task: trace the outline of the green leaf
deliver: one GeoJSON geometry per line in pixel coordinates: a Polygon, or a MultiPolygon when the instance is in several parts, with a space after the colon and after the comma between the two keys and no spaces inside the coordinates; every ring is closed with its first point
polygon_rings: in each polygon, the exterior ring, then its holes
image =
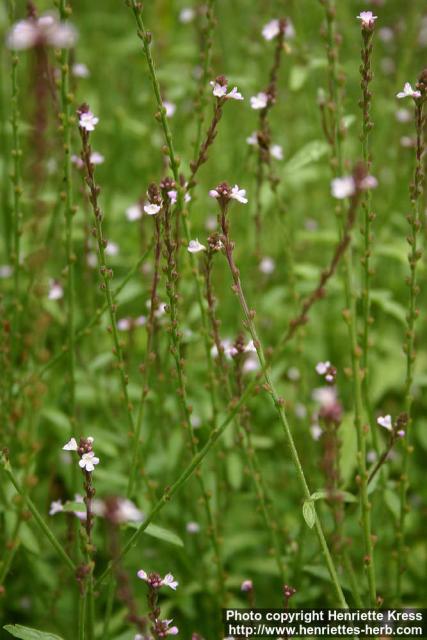
{"type": "Polygon", "coordinates": [[[80,502],[67,501],[63,506],[63,511],[68,512],[86,512],[86,507],[84,503],[80,502]]]}
{"type": "Polygon", "coordinates": [[[22,640],[64,640],[60,636],[47,632],[40,631],[38,630],[20,625],[7,625],[2,627],[7,631],[13,636],[22,640]]]}
{"type": "Polygon", "coordinates": [[[243,478],[243,467],[241,459],[239,455],[235,452],[230,452],[227,457],[227,474],[229,482],[231,486],[234,490],[239,490],[242,484],[243,478]]]}
{"type": "Polygon", "coordinates": [[[329,152],[329,147],[326,142],[319,140],[315,140],[305,145],[291,157],[289,161],[285,165],[283,170],[287,173],[294,173],[299,171],[308,165],[318,161],[329,152]]]}
{"type": "Polygon", "coordinates": [[[313,501],[332,498],[335,499],[340,498],[343,502],[347,502],[349,503],[353,502],[357,502],[357,498],[352,494],[346,491],[336,491],[331,494],[331,492],[327,490],[321,490],[314,492],[311,496],[311,500],[313,501]]]}
{"type": "Polygon", "coordinates": [[[313,501],[311,500],[305,500],[302,507],[303,515],[305,521],[309,528],[313,528],[316,520],[316,513],[313,501]]]}
{"type": "Polygon", "coordinates": [[[396,492],[388,488],[384,491],[384,499],[385,503],[390,511],[394,517],[398,520],[400,516],[400,501],[399,497],[396,492]]]}
{"type": "MultiPolygon", "coordinates": [[[[173,532],[169,530],[153,524],[149,524],[144,531],[144,533],[150,536],[163,541],[180,547],[184,547],[184,544],[182,540],[178,535],[173,532]]],[[[131,522],[133,523],[128,523],[128,526],[135,529],[139,529],[139,523],[131,522]]]]}

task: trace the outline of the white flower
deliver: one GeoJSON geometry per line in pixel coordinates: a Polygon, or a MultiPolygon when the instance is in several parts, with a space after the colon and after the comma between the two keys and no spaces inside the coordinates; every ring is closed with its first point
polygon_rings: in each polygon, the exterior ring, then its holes
{"type": "Polygon", "coordinates": [[[269,275],[274,272],[275,268],[275,261],[270,257],[266,256],[265,255],[260,262],[259,266],[259,270],[263,273],[267,275],[269,275]]]}
{"type": "Polygon", "coordinates": [[[312,425],[311,424],[310,430],[311,436],[312,434],[313,439],[317,441],[321,436],[323,432],[320,426],[316,424],[312,425]]]}
{"type": "Polygon", "coordinates": [[[393,428],[391,415],[388,414],[384,416],[379,416],[377,419],[377,424],[381,426],[389,431],[392,431],[392,427],[393,428]]]}
{"type": "Polygon", "coordinates": [[[6,41],[7,47],[13,50],[24,50],[39,45],[45,45],[57,48],[68,48],[73,47],[77,39],[77,33],[74,27],[67,23],[59,22],[54,15],[47,14],[37,19],[32,19],[22,20],[14,24],[7,36],[6,41]]]}
{"type": "MultiPolygon", "coordinates": [[[[280,32],[280,23],[278,19],[273,19],[264,26],[262,30],[262,34],[265,40],[269,41],[275,38],[280,32]]],[[[294,27],[291,22],[287,19],[285,27],[284,32],[285,37],[290,38],[294,37],[295,33],[294,27]]]]}
{"type": "Polygon", "coordinates": [[[252,341],[251,339],[245,347],[244,350],[245,353],[251,353],[249,352],[255,353],[257,352],[253,339],[252,341]]]}
{"type": "Polygon", "coordinates": [[[130,318],[121,318],[117,323],[117,327],[119,330],[120,331],[129,331],[131,327],[131,322],[130,318]]]}
{"type": "Polygon", "coordinates": [[[244,98],[240,92],[238,90],[236,86],[225,96],[228,99],[232,99],[240,101],[245,99],[244,98]]]}
{"type": "Polygon", "coordinates": [[[397,122],[405,123],[409,122],[412,120],[412,116],[411,112],[407,109],[398,109],[395,114],[397,122]]]}
{"type": "Polygon", "coordinates": [[[318,362],[315,368],[316,372],[320,375],[325,375],[330,367],[331,365],[332,364],[328,361],[324,361],[326,362],[318,362]]]}
{"type": "Polygon", "coordinates": [[[234,186],[231,191],[230,198],[234,199],[241,203],[245,204],[248,203],[248,199],[246,197],[246,190],[244,189],[240,189],[238,185],[234,185],[234,186]]]}
{"type": "Polygon", "coordinates": [[[222,84],[216,81],[211,81],[210,84],[213,88],[213,95],[218,98],[222,98],[238,100],[243,100],[244,98],[240,92],[238,91],[237,87],[233,87],[233,89],[227,94],[228,84],[222,84]]]}
{"type": "Polygon", "coordinates": [[[171,573],[167,573],[169,574],[166,574],[162,582],[163,586],[169,586],[171,589],[176,590],[176,587],[177,589],[179,583],[175,580],[173,575],[171,573]]]}
{"type": "Polygon", "coordinates": [[[71,161],[78,169],[82,169],[84,167],[84,163],[81,157],[75,154],[74,154],[72,155],[71,156],[71,161]]]}
{"type": "Polygon", "coordinates": [[[376,178],[374,176],[368,175],[363,178],[359,184],[359,189],[363,190],[367,190],[376,188],[378,186],[378,182],[376,178]]]}
{"type": "Polygon", "coordinates": [[[301,378],[301,374],[299,369],[296,367],[290,367],[287,372],[287,376],[289,380],[293,381],[297,381],[301,378]]]}
{"type": "Polygon", "coordinates": [[[99,118],[94,115],[91,111],[87,111],[89,112],[84,112],[80,114],[79,121],[79,126],[87,131],[94,131],[95,127],[99,121],[99,118]]]}
{"type": "Polygon", "coordinates": [[[213,88],[213,95],[218,98],[221,98],[226,96],[227,90],[227,84],[219,84],[221,83],[215,81],[211,81],[210,84],[213,88]]]}
{"type": "Polygon", "coordinates": [[[90,163],[94,165],[98,165],[103,163],[105,159],[103,155],[98,152],[95,151],[91,153],[90,158],[90,163]]]}
{"type": "Polygon", "coordinates": [[[117,506],[118,508],[115,517],[118,521],[123,522],[141,522],[144,518],[143,514],[136,506],[133,502],[127,499],[120,499],[117,506]]]}
{"type": "Polygon", "coordinates": [[[406,82],[404,86],[403,91],[399,92],[396,97],[400,99],[408,97],[416,98],[420,98],[421,94],[419,90],[414,90],[409,82],[406,82]]]}
{"type": "Polygon", "coordinates": [[[63,505],[61,500],[57,500],[52,502],[51,503],[49,511],[49,515],[53,516],[54,515],[63,511],[63,505]]]}
{"type": "Polygon", "coordinates": [[[255,96],[250,97],[250,102],[252,109],[256,110],[260,110],[265,108],[267,106],[268,102],[268,95],[264,92],[260,92],[255,96]]]}
{"type": "Polygon", "coordinates": [[[206,247],[198,241],[197,237],[195,240],[191,240],[189,243],[188,247],[188,251],[191,253],[198,253],[206,250],[206,247]]]}
{"type": "Polygon", "coordinates": [[[99,464],[99,458],[95,456],[94,451],[87,452],[89,453],[84,453],[79,461],[79,466],[87,472],[91,472],[94,471],[95,465],[99,464]]]}
{"type": "Polygon", "coordinates": [[[147,215],[155,215],[159,212],[161,208],[160,205],[159,205],[152,203],[148,203],[144,205],[144,210],[147,215]]]}
{"type": "Polygon", "coordinates": [[[162,580],[157,574],[149,574],[144,570],[140,569],[137,573],[137,576],[141,579],[145,581],[153,587],[158,588],[162,586],[167,586],[174,590],[178,587],[179,583],[175,580],[173,575],[170,573],[166,574],[162,580]]]}
{"type": "Polygon", "coordinates": [[[85,78],[89,77],[90,73],[88,67],[83,63],[74,63],[72,67],[72,74],[74,77],[85,78]]]}
{"type": "Polygon", "coordinates": [[[59,283],[52,281],[50,283],[48,297],[49,300],[58,300],[62,298],[64,293],[62,287],[59,283]]]}
{"type": "Polygon", "coordinates": [[[193,521],[189,522],[188,522],[186,526],[186,531],[191,534],[195,534],[199,533],[200,529],[200,525],[196,522],[193,521]]]}
{"type": "Polygon", "coordinates": [[[63,450],[70,451],[77,451],[78,449],[78,445],[76,440],[73,436],[67,444],[63,446],[63,450]]]}
{"type": "Polygon", "coordinates": [[[172,624],[172,619],[168,619],[170,620],[166,620],[162,621],[162,627],[163,625],[162,633],[168,635],[176,635],[180,632],[177,626],[170,626],[171,622],[172,624]]]}
{"type": "Polygon", "coordinates": [[[369,29],[373,27],[376,19],[377,19],[377,15],[375,17],[371,11],[362,11],[357,17],[357,19],[361,20],[361,25],[363,28],[367,28],[369,29]]]}
{"type": "Polygon", "coordinates": [[[327,408],[331,407],[335,404],[337,400],[337,396],[336,389],[333,387],[327,386],[323,387],[314,389],[312,395],[313,399],[319,403],[322,408],[327,408]]]}
{"type": "Polygon", "coordinates": [[[134,204],[127,208],[125,212],[126,218],[130,221],[135,221],[141,218],[143,213],[140,205],[138,204],[134,204]]]}
{"type": "Polygon", "coordinates": [[[258,139],[257,132],[253,132],[250,136],[246,138],[247,145],[254,146],[258,145],[258,139]]]}
{"type": "Polygon", "coordinates": [[[356,188],[354,178],[351,176],[346,176],[333,179],[331,183],[331,192],[333,196],[338,199],[344,199],[351,196],[355,194],[356,188]]]}
{"type": "Polygon", "coordinates": [[[118,255],[120,250],[118,244],[114,242],[110,241],[108,241],[108,243],[106,247],[105,248],[105,254],[110,256],[114,256],[118,255]]]}
{"type": "Polygon", "coordinates": [[[0,279],[4,279],[8,278],[12,275],[13,271],[13,269],[11,265],[1,265],[0,268],[0,279]]]}
{"type": "Polygon", "coordinates": [[[243,365],[242,369],[243,373],[247,374],[256,371],[260,368],[260,365],[259,360],[257,354],[253,353],[249,353],[249,355],[246,359],[243,365]]]}
{"type": "Polygon", "coordinates": [[[281,145],[277,144],[273,144],[270,148],[270,152],[271,156],[278,160],[283,160],[283,149],[281,145]]]}
{"type": "Polygon", "coordinates": [[[194,9],[190,7],[187,7],[182,9],[179,15],[179,19],[181,23],[185,24],[189,23],[194,19],[195,15],[194,9]]]}
{"type": "Polygon", "coordinates": [[[34,46],[37,40],[38,32],[37,27],[35,22],[31,20],[22,20],[13,25],[12,29],[8,34],[6,40],[7,47],[13,50],[23,50],[34,46]]]}
{"type": "Polygon", "coordinates": [[[170,101],[164,100],[163,103],[163,107],[165,108],[166,114],[167,117],[170,118],[173,116],[176,110],[176,105],[170,101]]]}

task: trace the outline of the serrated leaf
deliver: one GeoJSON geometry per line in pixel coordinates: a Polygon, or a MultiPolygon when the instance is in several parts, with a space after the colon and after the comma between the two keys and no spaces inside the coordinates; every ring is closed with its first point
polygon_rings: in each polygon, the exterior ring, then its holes
{"type": "Polygon", "coordinates": [[[55,634],[50,633],[41,631],[31,628],[20,625],[5,625],[3,628],[7,631],[13,636],[22,640],[63,640],[63,638],[55,634]]]}
{"type": "Polygon", "coordinates": [[[313,528],[316,520],[316,513],[313,501],[311,500],[305,500],[303,504],[302,510],[304,519],[309,528],[313,528]]]}

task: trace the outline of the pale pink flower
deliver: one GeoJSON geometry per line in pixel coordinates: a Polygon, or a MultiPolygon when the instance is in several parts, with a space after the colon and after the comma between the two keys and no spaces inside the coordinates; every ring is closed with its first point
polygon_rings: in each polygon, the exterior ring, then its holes
{"type": "Polygon", "coordinates": [[[315,368],[316,372],[320,375],[325,375],[330,367],[331,367],[331,363],[329,361],[325,361],[325,362],[318,362],[315,368]]]}
{"type": "Polygon", "coordinates": [[[253,588],[253,584],[252,580],[244,580],[241,584],[241,591],[246,592],[248,592],[252,590],[253,588]]]}
{"type": "Polygon", "coordinates": [[[356,188],[355,182],[353,176],[345,176],[333,179],[331,183],[331,192],[333,196],[338,199],[344,199],[352,196],[355,194],[356,188]]]}
{"type": "Polygon", "coordinates": [[[73,436],[67,444],[63,446],[63,450],[70,451],[77,451],[78,449],[78,445],[76,440],[73,436]]]}
{"type": "Polygon", "coordinates": [[[94,115],[90,110],[86,112],[82,112],[79,117],[79,126],[89,132],[94,131],[95,127],[99,121],[99,118],[94,115]]]}
{"type": "Polygon", "coordinates": [[[391,432],[393,428],[392,419],[391,415],[389,414],[388,414],[384,416],[379,416],[377,419],[377,424],[381,426],[387,430],[391,432]]]}
{"type": "Polygon", "coordinates": [[[272,157],[278,160],[283,160],[283,149],[281,145],[277,144],[273,144],[270,148],[270,153],[272,157]]]}
{"type": "Polygon", "coordinates": [[[148,573],[142,569],[137,572],[137,576],[141,579],[145,581],[153,588],[159,588],[162,586],[167,586],[174,590],[178,587],[179,583],[174,579],[174,576],[170,573],[166,574],[163,580],[157,573],[148,573]]]}
{"type": "Polygon", "coordinates": [[[248,203],[248,199],[246,197],[246,190],[244,189],[240,189],[238,185],[234,185],[234,186],[231,191],[230,198],[234,199],[241,203],[245,204],[248,203]]]}
{"type": "Polygon", "coordinates": [[[420,91],[416,90],[414,90],[409,82],[406,82],[404,86],[403,91],[397,93],[396,97],[399,99],[405,98],[407,97],[418,98],[422,97],[420,91]]]}
{"type": "Polygon", "coordinates": [[[161,207],[162,206],[152,203],[148,203],[144,205],[144,210],[147,215],[155,215],[160,211],[161,207]]]}
{"type": "Polygon", "coordinates": [[[268,104],[268,95],[264,92],[260,92],[256,95],[250,98],[250,102],[252,109],[257,110],[265,109],[268,104]]]}
{"type": "Polygon", "coordinates": [[[259,270],[263,273],[267,275],[269,275],[274,272],[275,268],[276,267],[275,262],[271,257],[267,256],[264,256],[260,262],[259,266],[259,270]]]}
{"type": "Polygon", "coordinates": [[[181,10],[179,16],[180,23],[187,24],[194,20],[195,14],[194,9],[190,7],[186,7],[181,10]]]}
{"type": "Polygon", "coordinates": [[[188,252],[193,253],[198,253],[206,250],[206,247],[202,244],[201,244],[197,238],[194,240],[190,240],[188,247],[188,252]]]}
{"type": "Polygon", "coordinates": [[[213,89],[213,95],[218,98],[222,98],[229,99],[239,100],[239,101],[244,99],[242,95],[238,90],[237,87],[233,87],[233,89],[227,94],[228,87],[227,83],[218,82],[218,80],[209,82],[213,89]]]}
{"type": "Polygon", "coordinates": [[[170,118],[173,116],[176,110],[176,105],[170,101],[164,100],[163,103],[163,107],[165,108],[166,114],[167,117],[170,118]]]}
{"type": "Polygon", "coordinates": [[[138,204],[134,204],[127,208],[125,212],[126,218],[130,221],[135,221],[141,218],[143,213],[141,206],[138,204]]]}
{"type": "Polygon", "coordinates": [[[90,72],[86,64],[82,63],[74,63],[72,67],[72,75],[75,77],[83,78],[87,78],[90,76],[90,72]]]}
{"type": "Polygon", "coordinates": [[[357,19],[361,20],[361,24],[362,28],[368,29],[372,29],[374,27],[375,21],[378,17],[373,15],[372,11],[362,11],[357,17],[357,19]]]}
{"type": "Polygon", "coordinates": [[[17,22],[12,27],[7,36],[6,41],[7,47],[13,50],[23,50],[31,48],[35,46],[49,46],[57,48],[69,48],[73,47],[77,40],[77,30],[70,24],[65,22],[61,22],[53,15],[47,14],[35,19],[31,18],[17,22]]]}
{"type": "Polygon", "coordinates": [[[64,293],[62,286],[57,282],[53,281],[51,281],[49,286],[48,299],[54,301],[58,300],[62,298],[64,293]]]}
{"type": "MultiPolygon", "coordinates": [[[[264,26],[262,30],[262,34],[265,40],[269,41],[273,39],[279,35],[280,31],[280,21],[277,19],[273,19],[264,26]]],[[[285,27],[284,32],[285,37],[290,38],[294,38],[295,32],[293,25],[289,19],[287,19],[285,27]]]]}

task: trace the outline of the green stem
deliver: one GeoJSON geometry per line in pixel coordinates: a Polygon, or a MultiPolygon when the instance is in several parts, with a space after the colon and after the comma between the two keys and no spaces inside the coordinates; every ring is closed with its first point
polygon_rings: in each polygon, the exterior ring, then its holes
{"type": "MultiPolygon", "coordinates": [[[[60,196],[64,199],[66,224],[65,231],[66,256],[67,264],[67,308],[68,356],[69,381],[68,385],[71,434],[75,431],[75,257],[73,249],[73,218],[74,214],[71,171],[71,105],[72,99],[69,92],[69,49],[63,48],[60,56],[61,66],[60,95],[61,101],[61,112],[60,117],[63,136],[63,151],[64,155],[63,172],[63,192],[60,196]]],[[[65,21],[68,17],[71,11],[65,0],[60,0],[59,5],[60,20],[65,21]]]]}
{"type": "MultiPolygon", "coordinates": [[[[266,382],[267,391],[271,396],[281,423],[303,495],[305,499],[310,499],[311,494],[290,427],[284,407],[284,400],[279,397],[269,372],[263,348],[253,321],[254,313],[249,308],[243,290],[239,273],[232,256],[233,246],[228,237],[228,231],[225,221],[225,211],[223,211],[223,225],[225,251],[234,284],[234,290],[237,295],[246,321],[246,325],[253,340],[266,382]]],[[[315,510],[315,528],[321,548],[340,606],[347,608],[347,603],[341,587],[335,565],[328,547],[320,520],[315,510]]]]}
{"type": "Polygon", "coordinates": [[[399,492],[400,502],[400,511],[397,534],[398,544],[398,560],[396,594],[397,602],[400,602],[402,590],[402,578],[406,565],[407,550],[405,544],[405,525],[409,506],[407,501],[409,456],[411,451],[410,439],[412,428],[413,383],[416,357],[415,346],[415,324],[419,313],[416,304],[419,288],[417,282],[417,266],[422,254],[418,246],[418,238],[421,227],[422,196],[423,190],[423,156],[425,148],[423,136],[424,132],[424,95],[415,102],[416,149],[415,170],[413,184],[411,188],[411,201],[412,213],[407,217],[411,228],[410,234],[407,240],[410,247],[408,257],[410,272],[407,282],[409,287],[409,307],[407,319],[406,339],[404,345],[404,351],[406,356],[405,409],[408,419],[406,434],[404,439],[399,492]]]}

